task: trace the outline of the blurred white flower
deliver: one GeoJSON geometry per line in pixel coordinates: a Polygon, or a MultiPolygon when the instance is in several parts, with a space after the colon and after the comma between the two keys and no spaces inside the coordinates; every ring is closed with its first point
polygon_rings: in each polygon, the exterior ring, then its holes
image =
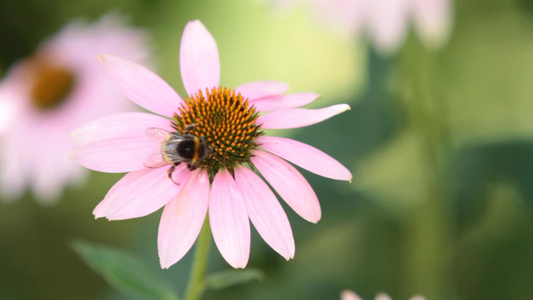
{"type": "Polygon", "coordinates": [[[308,2],[312,7],[316,18],[345,34],[352,36],[368,35],[370,41],[379,52],[386,54],[396,51],[402,44],[408,32],[410,19],[419,37],[426,46],[433,49],[441,47],[448,39],[452,25],[452,0],[269,0],[279,7],[287,7],[302,2],[308,2]]]}
{"type": "MultiPolygon", "coordinates": [[[[357,294],[350,290],[343,290],[341,293],[341,300],[363,300],[357,294]]],[[[374,300],[393,300],[390,296],[385,293],[379,293],[375,296],[374,300]]],[[[425,300],[425,298],[419,295],[416,295],[409,299],[412,300],[425,300]]]]}
{"type": "Polygon", "coordinates": [[[341,300],[363,300],[357,294],[350,290],[343,290],[341,293],[341,300]]]}
{"type": "Polygon", "coordinates": [[[131,104],[110,81],[97,60],[98,55],[104,52],[116,54],[146,64],[149,57],[146,33],[139,30],[126,27],[123,18],[117,14],[108,14],[92,24],[77,20],[68,24],[55,35],[41,44],[33,55],[18,62],[9,69],[6,76],[0,83],[0,195],[3,200],[12,200],[21,195],[27,185],[33,187],[35,198],[44,203],[56,202],[65,185],[78,182],[83,178],[84,169],[69,159],[68,154],[71,150],[68,134],[75,128],[91,119],[121,111],[135,109],[131,104]]]}

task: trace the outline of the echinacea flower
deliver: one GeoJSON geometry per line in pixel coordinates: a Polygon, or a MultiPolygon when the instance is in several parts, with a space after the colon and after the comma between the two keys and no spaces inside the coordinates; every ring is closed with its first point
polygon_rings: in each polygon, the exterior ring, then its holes
{"type": "MultiPolygon", "coordinates": [[[[452,19],[452,0],[303,0],[310,4],[317,18],[346,35],[355,36],[366,34],[374,46],[379,52],[387,54],[394,52],[400,47],[408,32],[410,19],[413,21],[414,27],[422,42],[428,47],[433,49],[438,48],[445,44],[451,31],[452,19]]],[[[286,5],[300,0],[269,0],[279,5],[286,5]]]]}
{"type": "Polygon", "coordinates": [[[161,266],[166,269],[181,259],[193,245],[201,229],[208,212],[212,234],[219,251],[228,263],[235,268],[243,268],[247,265],[250,249],[250,220],[265,241],[286,260],[293,258],[295,250],[293,235],[287,216],[272,190],[253,170],[258,170],[284,201],[302,217],[311,222],[317,222],[321,216],[320,206],[314,191],[302,175],[288,161],[317,174],[338,180],[351,180],[351,173],[337,161],[321,151],[310,146],[288,138],[264,136],[263,129],[279,129],[300,127],[317,123],[349,109],[349,105],[341,104],[319,109],[306,109],[298,108],[316,100],[319,95],[312,93],[285,94],[289,85],[274,81],[252,82],[241,85],[234,90],[219,86],[220,66],[217,44],[209,32],[199,20],[187,23],[182,37],[180,53],[180,69],[183,82],[188,95],[184,100],[162,79],[144,67],[115,56],[105,55],[100,59],[112,79],[129,99],[158,115],[147,113],[126,113],[107,117],[88,123],[72,133],[71,140],[77,147],[70,156],[84,167],[103,172],[130,172],[114,185],[94,211],[95,216],[115,220],[145,216],[164,206],[158,232],[158,249],[161,266]],[[183,157],[197,157],[174,167],[169,160],[175,153],[166,153],[178,149],[183,157]],[[209,156],[201,161],[197,152],[203,142],[208,148],[209,156]],[[167,148],[181,137],[187,136],[188,146],[167,148]]]}
{"type": "Polygon", "coordinates": [[[452,0],[373,0],[368,2],[366,21],[368,34],[370,39],[377,50],[383,53],[391,53],[397,50],[401,45],[407,35],[409,27],[409,21],[412,20],[416,31],[421,41],[429,48],[434,49],[439,48],[444,45],[448,38],[451,30],[452,20],[452,0]]]}
{"type": "MultiPolygon", "coordinates": [[[[357,294],[350,290],[343,290],[341,293],[341,300],[363,300],[357,294]]],[[[379,293],[375,296],[374,300],[392,300],[389,295],[388,295],[384,293],[379,293]]],[[[412,300],[425,300],[425,298],[419,295],[416,295],[409,299],[412,300]]]]}
{"type": "Polygon", "coordinates": [[[145,33],[125,26],[121,16],[110,13],[91,25],[80,21],[71,22],[55,35],[41,44],[33,55],[13,65],[8,71],[7,75],[0,83],[0,154],[0,191],[4,200],[14,199],[22,193],[26,185],[32,186],[35,198],[44,203],[56,202],[64,186],[81,181],[85,170],[68,158],[68,153],[72,150],[69,140],[69,133],[77,127],[94,118],[122,111],[135,109],[134,107],[107,78],[96,57],[103,51],[113,52],[137,61],[147,62],[148,52],[145,33]]]}

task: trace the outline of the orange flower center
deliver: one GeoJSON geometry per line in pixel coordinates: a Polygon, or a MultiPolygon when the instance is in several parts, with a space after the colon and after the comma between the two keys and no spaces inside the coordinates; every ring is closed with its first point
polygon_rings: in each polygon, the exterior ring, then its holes
{"type": "Polygon", "coordinates": [[[174,116],[173,128],[182,133],[187,125],[198,124],[191,130],[191,134],[204,138],[212,154],[200,163],[199,167],[207,169],[208,173],[213,177],[220,169],[225,168],[231,171],[237,166],[243,164],[250,164],[251,151],[258,147],[254,140],[263,133],[255,122],[258,117],[255,107],[249,105],[248,100],[239,93],[227,88],[221,87],[209,90],[205,89],[205,95],[201,90],[187,98],[174,116]]]}
{"type": "Polygon", "coordinates": [[[63,103],[64,101],[70,93],[74,85],[75,79],[74,73],[63,67],[38,60],[31,63],[33,79],[33,85],[31,88],[31,99],[34,106],[40,110],[48,110],[56,107],[63,103]]]}

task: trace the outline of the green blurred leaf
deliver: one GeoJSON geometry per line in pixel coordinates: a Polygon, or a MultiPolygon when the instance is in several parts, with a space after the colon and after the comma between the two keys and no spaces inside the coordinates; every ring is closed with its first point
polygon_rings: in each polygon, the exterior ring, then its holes
{"type": "Polygon", "coordinates": [[[530,183],[533,179],[533,142],[526,140],[512,141],[501,143],[489,143],[463,149],[456,155],[452,166],[453,170],[453,175],[456,181],[455,206],[459,230],[469,227],[478,222],[485,212],[487,207],[487,198],[491,193],[491,189],[496,183],[505,182],[513,186],[527,205],[533,208],[533,187],[530,183]]]}
{"type": "Polygon", "coordinates": [[[464,231],[455,242],[456,252],[451,262],[454,267],[454,280],[464,299],[526,299],[533,295],[533,287],[531,283],[533,279],[533,258],[531,254],[533,250],[533,224],[529,215],[524,212],[523,198],[515,183],[508,181],[502,181],[490,184],[484,200],[486,208],[484,213],[476,224],[464,231]]]}
{"type": "Polygon", "coordinates": [[[233,270],[220,272],[212,274],[207,276],[206,281],[207,287],[210,289],[218,290],[245,283],[256,280],[263,280],[264,276],[263,272],[259,270],[253,269],[248,269],[244,270],[233,270]]]}
{"type": "Polygon", "coordinates": [[[135,258],[119,250],[103,246],[96,245],[82,241],[75,241],[72,246],[78,254],[85,260],[85,262],[101,275],[115,288],[125,293],[132,295],[140,296],[146,299],[177,300],[178,298],[173,290],[160,278],[153,273],[143,264],[135,258]]]}

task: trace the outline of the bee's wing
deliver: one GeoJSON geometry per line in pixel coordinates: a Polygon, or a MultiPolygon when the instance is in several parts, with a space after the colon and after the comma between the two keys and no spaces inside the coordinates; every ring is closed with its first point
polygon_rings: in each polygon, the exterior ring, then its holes
{"type": "Polygon", "coordinates": [[[162,156],[160,151],[151,154],[145,158],[142,165],[148,168],[158,168],[170,164],[164,160],[162,156]]]}
{"type": "MultiPolygon", "coordinates": [[[[163,129],[154,127],[146,128],[146,135],[154,142],[161,145],[166,142],[166,140],[173,134],[163,129]]],[[[143,162],[143,166],[150,168],[157,168],[170,164],[166,162],[162,156],[160,148],[154,152],[145,158],[143,162]]]]}
{"type": "Polygon", "coordinates": [[[146,129],[146,135],[153,141],[158,144],[162,143],[169,138],[172,134],[172,133],[160,128],[152,127],[146,129]]]}

